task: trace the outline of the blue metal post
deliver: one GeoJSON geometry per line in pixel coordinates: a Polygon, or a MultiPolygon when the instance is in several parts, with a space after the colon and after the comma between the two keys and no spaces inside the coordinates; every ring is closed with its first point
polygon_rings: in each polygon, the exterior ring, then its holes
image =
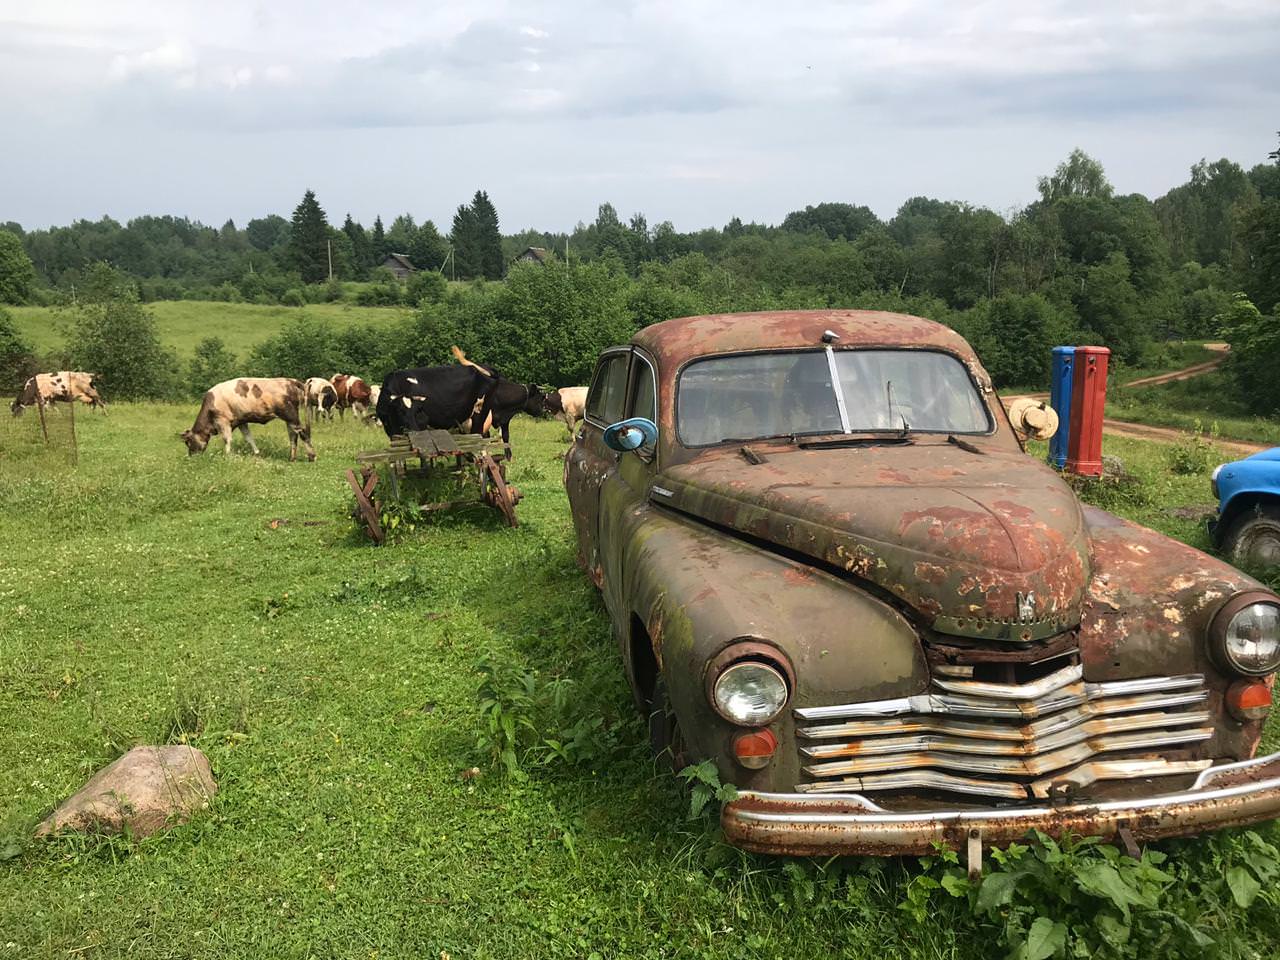
{"type": "Polygon", "coordinates": [[[1059,422],[1058,430],[1050,441],[1049,462],[1061,469],[1065,464],[1067,457],[1071,412],[1073,373],[1075,346],[1060,346],[1053,348],[1050,403],[1058,416],[1059,422]]]}

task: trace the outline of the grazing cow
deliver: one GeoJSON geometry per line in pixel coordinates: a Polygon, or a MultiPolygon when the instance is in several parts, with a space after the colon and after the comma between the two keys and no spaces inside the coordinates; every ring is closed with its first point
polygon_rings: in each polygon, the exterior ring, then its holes
{"type": "Polygon", "coordinates": [[[349,406],[356,416],[363,418],[366,408],[370,405],[371,390],[364,380],[357,376],[338,373],[330,380],[337,394],[337,407],[340,418],[344,417],[345,411],[349,406]]]}
{"type": "Polygon", "coordinates": [[[191,455],[202,452],[215,432],[223,437],[226,453],[230,455],[233,429],[239,428],[255,455],[260,453],[247,425],[265,423],[278,418],[285,421],[290,441],[290,461],[296,460],[298,438],[303,439],[310,462],[317,457],[310,441],[310,423],[304,424],[301,418],[306,405],[305,387],[301,381],[289,378],[236,378],[215,385],[204,394],[202,404],[192,428],[180,434],[191,455]]]}
{"type": "Polygon", "coordinates": [[[543,394],[536,385],[516,383],[488,373],[473,363],[460,366],[442,366],[394,371],[383,381],[376,412],[388,437],[424,429],[460,429],[475,433],[491,425],[500,429],[504,443],[509,441],[509,421],[520,411],[536,416],[543,412],[543,394]]]}
{"type": "Polygon", "coordinates": [[[325,378],[317,377],[311,377],[306,380],[304,386],[306,397],[306,404],[309,410],[314,408],[316,417],[323,415],[327,419],[332,420],[333,410],[337,402],[337,393],[332,383],[325,378]]]}
{"type": "Polygon", "coordinates": [[[564,387],[546,394],[545,405],[547,412],[563,419],[570,432],[573,432],[577,421],[583,419],[585,415],[585,406],[588,387],[564,387]]]}
{"type": "Polygon", "coordinates": [[[78,371],[61,371],[54,373],[42,373],[28,379],[11,405],[13,416],[20,416],[27,407],[42,402],[47,406],[57,402],[82,402],[106,412],[106,403],[96,390],[94,383],[97,374],[78,371]]]}

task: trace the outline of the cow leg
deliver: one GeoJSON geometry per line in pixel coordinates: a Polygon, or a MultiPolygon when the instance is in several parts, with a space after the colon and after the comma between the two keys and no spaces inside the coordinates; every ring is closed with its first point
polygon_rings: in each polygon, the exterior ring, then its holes
{"type": "Polygon", "coordinates": [[[226,455],[230,455],[232,451],[232,444],[233,428],[229,422],[225,422],[220,427],[220,432],[224,441],[224,447],[226,455]]]}
{"type": "Polygon", "coordinates": [[[239,429],[252,450],[252,453],[256,456],[261,455],[252,436],[247,423],[239,425],[239,429]]]}
{"type": "Polygon", "coordinates": [[[509,423],[504,423],[501,427],[501,435],[504,446],[506,447],[505,452],[505,457],[509,462],[512,458],[512,453],[509,444],[509,423]]]}
{"type": "Polygon", "coordinates": [[[363,403],[356,402],[351,405],[354,415],[359,419],[364,419],[365,408],[363,403]]]}
{"type": "Polygon", "coordinates": [[[316,453],[310,441],[310,430],[304,425],[288,423],[287,426],[290,437],[291,447],[290,460],[295,462],[297,451],[297,442],[299,438],[303,440],[307,453],[309,462],[314,462],[316,458],[316,453]]]}

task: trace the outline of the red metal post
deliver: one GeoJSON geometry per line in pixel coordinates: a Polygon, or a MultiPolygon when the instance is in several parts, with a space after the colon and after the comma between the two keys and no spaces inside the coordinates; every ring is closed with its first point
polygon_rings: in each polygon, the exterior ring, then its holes
{"type": "Polygon", "coordinates": [[[1107,373],[1110,351],[1107,347],[1080,346],[1075,351],[1066,471],[1084,476],[1097,477],[1103,474],[1101,454],[1107,373]]]}

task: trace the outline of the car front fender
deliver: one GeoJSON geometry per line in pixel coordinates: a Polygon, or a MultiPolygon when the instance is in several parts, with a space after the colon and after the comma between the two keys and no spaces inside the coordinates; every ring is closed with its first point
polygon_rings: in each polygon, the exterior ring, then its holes
{"type": "Polygon", "coordinates": [[[812,566],[785,557],[675,513],[647,505],[634,512],[632,534],[624,539],[624,594],[633,613],[644,624],[690,753],[696,758],[716,757],[727,779],[761,788],[791,789],[799,778],[791,711],[794,707],[885,699],[923,693],[929,676],[918,635],[905,617],[894,608],[855,585],[812,566]],[[728,646],[746,639],[773,646],[795,676],[789,707],[769,725],[782,746],[770,768],[752,774],[730,760],[732,737],[747,730],[725,720],[709,705],[707,668],[709,661],[728,646]]]}

